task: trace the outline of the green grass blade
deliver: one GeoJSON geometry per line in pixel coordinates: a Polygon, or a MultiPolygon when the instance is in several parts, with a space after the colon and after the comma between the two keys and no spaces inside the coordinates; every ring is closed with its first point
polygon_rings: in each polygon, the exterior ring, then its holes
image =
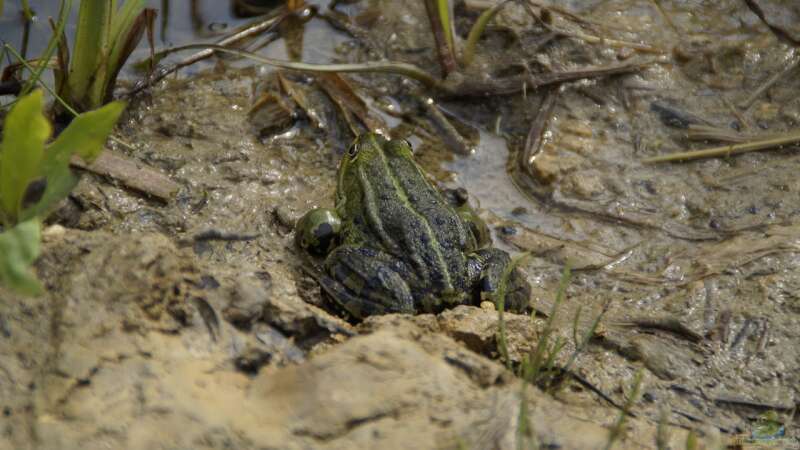
{"type": "Polygon", "coordinates": [[[24,222],[0,234],[0,282],[23,295],[37,295],[42,293],[43,289],[35,275],[31,272],[30,267],[40,253],[40,224],[38,220],[24,222]]]}
{"type": "Polygon", "coordinates": [[[37,90],[17,102],[11,110],[5,120],[2,145],[0,149],[0,206],[4,211],[4,215],[12,226],[18,219],[24,194],[30,182],[37,179],[44,151],[44,144],[51,134],[51,126],[42,113],[43,101],[43,94],[41,90],[37,90]]]}
{"type": "Polygon", "coordinates": [[[509,0],[505,0],[497,4],[483,12],[475,22],[470,30],[463,52],[462,59],[462,63],[464,67],[469,66],[474,58],[475,48],[480,38],[488,24],[509,0]]]}
{"type": "Polygon", "coordinates": [[[104,79],[104,63],[108,57],[109,33],[113,11],[114,2],[110,0],[83,0],[80,5],[75,42],[67,83],[67,101],[79,110],[91,109],[95,105],[99,105],[102,92],[102,82],[96,83],[95,81],[104,79]]]}
{"type": "Polygon", "coordinates": [[[22,217],[25,219],[43,215],[57,202],[66,196],[75,186],[77,179],[69,169],[69,162],[72,155],[76,154],[88,162],[92,162],[103,149],[105,142],[125,107],[125,102],[112,102],[99,109],[78,115],[53,143],[47,147],[41,169],[41,174],[48,181],[45,190],[40,200],[34,205],[24,211],[22,217]]]}
{"type": "Polygon", "coordinates": [[[641,387],[644,373],[643,369],[639,369],[634,376],[633,382],[630,391],[617,419],[609,431],[609,433],[604,450],[610,450],[614,445],[622,436],[625,428],[625,424],[632,408],[639,399],[641,391],[641,387]]]}

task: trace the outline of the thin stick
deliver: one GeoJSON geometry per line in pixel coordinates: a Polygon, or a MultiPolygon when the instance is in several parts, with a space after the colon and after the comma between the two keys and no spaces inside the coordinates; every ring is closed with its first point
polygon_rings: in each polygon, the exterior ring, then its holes
{"type": "Polygon", "coordinates": [[[800,63],[800,57],[795,57],[793,61],[781,71],[775,74],[771,77],[757,89],[743,102],[739,106],[741,109],[746,110],[767,90],[772,87],[775,83],[796,69],[800,63]]]}
{"type": "Polygon", "coordinates": [[[754,151],[759,151],[793,144],[800,143],[800,129],[789,133],[760,140],[754,140],[749,142],[738,144],[716,147],[694,151],[683,152],[644,159],[642,162],[647,164],[652,163],[682,161],[705,158],[725,156],[754,151]]]}
{"type": "Polygon", "coordinates": [[[729,129],[706,125],[696,124],[690,124],[687,131],[687,139],[695,141],[701,141],[710,140],[731,143],[742,143],[747,142],[753,139],[753,135],[741,134],[729,129]]]}
{"type": "Polygon", "coordinates": [[[659,13],[667,24],[672,29],[674,33],[680,37],[680,32],[675,24],[663,8],[658,0],[650,0],[650,2],[653,6],[659,13]]]}
{"type": "Polygon", "coordinates": [[[167,202],[171,200],[180,188],[179,184],[173,181],[167,176],[155,169],[106,149],[95,160],[92,164],[88,164],[78,157],[73,157],[70,161],[71,166],[86,170],[102,176],[107,176],[119,181],[127,187],[155,197],[162,201],[167,202]]]}

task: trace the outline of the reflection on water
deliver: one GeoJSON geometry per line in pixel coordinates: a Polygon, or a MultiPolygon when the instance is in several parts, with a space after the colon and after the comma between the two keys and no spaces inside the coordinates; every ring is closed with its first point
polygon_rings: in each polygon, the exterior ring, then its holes
{"type": "Polygon", "coordinates": [[[456,173],[456,184],[467,189],[471,196],[480,200],[481,206],[489,209],[499,217],[519,223],[534,229],[552,230],[560,228],[561,220],[552,214],[539,214],[537,203],[521,193],[506,170],[506,166],[509,156],[509,150],[506,142],[501,136],[481,130],[477,150],[471,155],[463,157],[456,156],[452,161],[442,163],[445,169],[456,173]],[[524,207],[526,211],[520,211],[518,207],[524,207]]]}

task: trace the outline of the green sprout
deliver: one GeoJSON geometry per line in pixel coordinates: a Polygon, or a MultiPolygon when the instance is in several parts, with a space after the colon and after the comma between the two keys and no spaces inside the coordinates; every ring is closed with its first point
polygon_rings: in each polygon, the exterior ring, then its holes
{"type": "Polygon", "coordinates": [[[0,235],[0,282],[25,295],[35,295],[41,293],[42,287],[29,268],[39,255],[40,221],[61,199],[65,198],[78,182],[78,177],[69,170],[70,159],[75,155],[90,163],[98,156],[125,106],[124,102],[112,102],[99,109],[78,115],[55,140],[48,144],[53,129],[43,114],[43,92],[37,90],[18,100],[5,118],[3,129],[3,139],[0,143],[0,222],[3,231],[0,235]]]}

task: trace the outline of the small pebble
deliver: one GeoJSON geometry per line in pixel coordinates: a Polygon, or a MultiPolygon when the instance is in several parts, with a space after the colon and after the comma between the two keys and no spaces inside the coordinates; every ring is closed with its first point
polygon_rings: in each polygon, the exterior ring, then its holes
{"type": "Polygon", "coordinates": [[[280,205],[274,209],[274,213],[280,224],[288,228],[294,228],[296,222],[299,218],[297,214],[284,205],[280,205]]]}
{"type": "Polygon", "coordinates": [[[63,226],[56,224],[47,227],[43,230],[42,234],[43,238],[48,239],[57,239],[65,234],[66,230],[63,226]]]}
{"type": "Polygon", "coordinates": [[[527,208],[526,208],[522,206],[518,206],[513,209],[512,208],[511,214],[515,216],[519,216],[527,214],[528,212],[527,208]]]}
{"type": "Polygon", "coordinates": [[[495,306],[493,302],[488,301],[484,301],[480,303],[480,308],[486,310],[490,311],[494,311],[495,310],[495,306]]]}
{"type": "Polygon", "coordinates": [[[507,226],[500,226],[496,229],[501,233],[508,236],[517,234],[517,230],[514,226],[510,226],[506,225],[507,226]]]}

